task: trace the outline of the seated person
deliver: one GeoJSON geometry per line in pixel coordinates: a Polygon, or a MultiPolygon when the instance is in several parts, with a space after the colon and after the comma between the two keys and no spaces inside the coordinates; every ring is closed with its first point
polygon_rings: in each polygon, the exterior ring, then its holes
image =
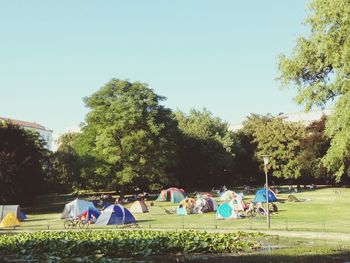
{"type": "Polygon", "coordinates": [[[263,207],[261,202],[257,203],[257,213],[265,215],[266,213],[267,215],[267,212],[265,208],[263,207]]]}

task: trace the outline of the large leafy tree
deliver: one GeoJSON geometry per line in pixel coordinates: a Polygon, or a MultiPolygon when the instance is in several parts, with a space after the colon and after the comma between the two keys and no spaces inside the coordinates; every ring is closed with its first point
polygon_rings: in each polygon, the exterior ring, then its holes
{"type": "Polygon", "coordinates": [[[178,150],[179,160],[176,171],[177,177],[182,184],[188,187],[204,187],[220,185],[233,181],[233,175],[232,171],[234,158],[232,153],[233,139],[233,134],[229,129],[229,124],[216,117],[213,117],[211,113],[205,109],[201,111],[192,109],[188,115],[180,111],[175,112],[175,117],[178,123],[178,127],[180,131],[180,136],[178,142],[178,150]]]}
{"type": "Polygon", "coordinates": [[[44,147],[44,142],[40,139],[38,134],[21,128],[11,124],[0,122],[0,203],[29,203],[32,199],[32,198],[41,193],[44,174],[43,165],[46,160],[47,152],[44,147]]]}
{"type": "Polygon", "coordinates": [[[99,157],[99,153],[94,150],[96,146],[96,137],[98,134],[97,126],[92,125],[88,125],[83,127],[83,132],[78,134],[74,140],[73,145],[74,150],[77,155],[80,166],[80,178],[84,183],[85,187],[90,188],[95,190],[104,189],[110,189],[111,187],[110,180],[112,176],[113,165],[109,163],[102,158],[99,157]]]}
{"type": "Polygon", "coordinates": [[[312,0],[309,6],[310,13],[306,20],[306,24],[310,27],[311,33],[306,37],[299,37],[292,53],[289,57],[282,55],[279,57],[280,80],[283,87],[290,86],[295,86],[298,91],[296,102],[305,105],[307,110],[311,109],[313,105],[324,107],[331,101],[335,101],[334,112],[327,123],[326,128],[326,133],[331,139],[331,145],[326,155],[323,159],[323,163],[330,171],[334,171],[337,179],[340,180],[341,176],[347,173],[349,166],[348,158],[350,151],[350,134],[349,130],[350,116],[350,77],[350,2],[347,0],[312,0]]]}
{"type": "Polygon", "coordinates": [[[67,133],[60,136],[57,141],[59,147],[55,153],[53,153],[51,158],[52,162],[53,171],[54,171],[53,175],[55,178],[55,183],[59,185],[68,186],[67,188],[81,188],[83,187],[81,178],[80,173],[81,165],[77,154],[74,148],[74,143],[79,133],[67,133]]]}
{"type": "Polygon", "coordinates": [[[108,164],[101,172],[109,178],[109,182],[122,188],[131,184],[145,187],[154,182],[168,183],[170,179],[169,170],[175,160],[175,150],[174,133],[176,129],[176,124],[172,118],[171,111],[160,104],[164,98],[156,94],[145,84],[137,82],[132,83],[125,80],[113,79],[96,92],[83,100],[90,110],[86,117],[86,122],[82,129],[83,136],[89,136],[90,147],[85,148],[96,158],[108,164]]]}
{"type": "Polygon", "coordinates": [[[298,123],[285,122],[282,118],[276,117],[265,118],[261,117],[259,123],[261,124],[254,127],[253,138],[253,142],[257,144],[256,153],[256,158],[262,160],[262,155],[267,155],[271,158],[268,166],[271,170],[273,175],[278,178],[293,179],[297,178],[301,176],[301,170],[298,157],[300,152],[300,143],[305,135],[305,130],[304,126],[298,123]]]}
{"type": "Polygon", "coordinates": [[[319,120],[313,122],[306,127],[306,136],[302,139],[300,144],[301,150],[299,157],[299,162],[301,169],[302,178],[304,182],[312,182],[316,179],[328,183],[331,178],[329,174],[324,166],[321,161],[322,157],[326,154],[330,144],[329,139],[325,134],[325,129],[326,117],[324,116],[319,120]]]}
{"type": "Polygon", "coordinates": [[[260,156],[260,158],[256,155],[258,143],[255,140],[255,134],[258,127],[267,125],[267,123],[271,120],[272,116],[268,115],[265,116],[256,114],[251,114],[243,123],[243,127],[239,130],[235,132],[235,136],[234,145],[233,149],[236,156],[235,170],[238,175],[240,179],[241,183],[248,184],[255,184],[260,183],[264,181],[264,177],[258,176],[256,175],[260,173],[260,167],[262,160],[260,156]]]}

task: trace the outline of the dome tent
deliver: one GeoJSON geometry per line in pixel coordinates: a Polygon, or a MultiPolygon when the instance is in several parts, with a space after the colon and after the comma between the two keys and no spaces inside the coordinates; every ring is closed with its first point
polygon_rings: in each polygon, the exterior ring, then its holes
{"type": "Polygon", "coordinates": [[[143,200],[138,200],[140,201],[135,201],[130,208],[130,212],[135,213],[147,213],[149,212],[148,208],[146,204],[143,200]]]}
{"type": "Polygon", "coordinates": [[[214,212],[216,211],[218,206],[216,201],[212,198],[207,196],[199,196],[198,194],[196,201],[195,207],[195,211],[198,213],[214,212]]]}
{"type": "Polygon", "coordinates": [[[236,193],[230,190],[228,190],[224,192],[220,195],[220,201],[230,201],[233,197],[234,199],[235,194],[236,193]]]}
{"type": "Polygon", "coordinates": [[[0,221],[1,221],[5,218],[7,214],[12,213],[16,216],[14,217],[21,221],[25,220],[27,218],[23,212],[22,213],[21,209],[19,205],[0,205],[0,221]]]}
{"type": "Polygon", "coordinates": [[[167,202],[165,201],[170,201],[174,203],[178,203],[185,199],[185,193],[183,189],[173,188],[169,188],[165,190],[162,190],[157,199],[156,200],[156,201],[167,202]]]}
{"type": "Polygon", "coordinates": [[[7,214],[2,220],[0,224],[1,229],[2,228],[11,227],[20,226],[20,223],[18,219],[17,219],[15,214],[11,212],[9,213],[7,213],[7,214]]]}
{"type": "MultiPolygon", "coordinates": [[[[266,188],[262,188],[257,191],[255,197],[253,201],[255,203],[260,203],[258,202],[265,203],[266,203],[266,188]]],[[[268,202],[277,202],[277,198],[275,194],[272,190],[269,189],[268,192],[268,202]]]]}
{"type": "Polygon", "coordinates": [[[91,202],[83,200],[77,198],[71,202],[67,204],[66,204],[61,216],[61,219],[67,219],[71,218],[75,219],[85,211],[89,209],[89,207],[94,208],[95,208],[94,204],[91,202]]]}
{"type": "Polygon", "coordinates": [[[122,224],[135,223],[136,221],[134,217],[128,209],[123,207],[123,206],[118,204],[116,205],[112,205],[106,208],[102,213],[97,220],[95,224],[98,225],[117,225],[122,224]]]}
{"type": "Polygon", "coordinates": [[[216,218],[219,219],[224,219],[239,218],[239,217],[235,212],[233,208],[227,203],[222,203],[218,208],[216,212],[216,218]]]}
{"type": "Polygon", "coordinates": [[[234,198],[229,201],[229,203],[233,208],[236,212],[243,211],[244,211],[250,207],[243,201],[243,196],[239,194],[236,194],[234,198]]]}

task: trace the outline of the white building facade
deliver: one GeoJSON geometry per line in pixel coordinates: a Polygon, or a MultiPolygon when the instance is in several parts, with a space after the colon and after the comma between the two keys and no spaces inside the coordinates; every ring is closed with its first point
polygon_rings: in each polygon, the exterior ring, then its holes
{"type": "MultiPolygon", "coordinates": [[[[325,109],[327,110],[314,111],[306,112],[286,113],[281,113],[275,117],[281,118],[286,121],[291,122],[300,122],[306,125],[310,124],[314,121],[320,120],[323,116],[328,116],[332,114],[333,110],[331,109],[325,109]]],[[[236,131],[242,128],[243,128],[243,123],[237,123],[235,124],[231,124],[230,126],[230,130],[232,131],[236,131]]]]}
{"type": "Polygon", "coordinates": [[[22,128],[36,132],[37,132],[44,141],[45,143],[45,147],[49,150],[53,149],[52,148],[53,137],[52,139],[53,130],[51,130],[41,125],[34,122],[30,122],[17,120],[8,118],[0,117],[0,122],[8,122],[12,124],[20,126],[22,128]]]}

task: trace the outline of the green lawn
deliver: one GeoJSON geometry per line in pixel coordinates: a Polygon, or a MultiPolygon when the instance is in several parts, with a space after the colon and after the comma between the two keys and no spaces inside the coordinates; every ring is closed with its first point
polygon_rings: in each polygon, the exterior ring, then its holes
{"type": "MultiPolygon", "coordinates": [[[[271,230],[283,230],[325,232],[325,231],[336,232],[350,232],[350,211],[349,207],[350,193],[350,189],[343,188],[338,189],[341,193],[335,193],[333,188],[325,188],[301,192],[294,195],[298,197],[309,201],[297,203],[283,202],[285,203],[278,203],[279,212],[271,216],[271,230]]],[[[171,209],[175,208],[174,204],[167,202],[154,202],[154,206],[150,206],[148,201],[150,213],[144,214],[135,214],[136,219],[139,221],[139,227],[149,229],[197,229],[212,230],[216,229],[229,230],[266,230],[266,219],[263,217],[258,217],[252,220],[246,219],[216,220],[215,213],[197,214],[185,216],[178,216],[174,214],[166,214],[164,208],[171,209]]],[[[32,230],[63,229],[63,221],[59,219],[65,203],[73,199],[70,195],[53,195],[39,198],[34,206],[24,209],[28,217],[28,221],[22,222],[18,230],[32,230]]],[[[281,199],[287,199],[289,193],[277,195],[281,199]]],[[[251,200],[253,196],[246,196],[246,201],[251,200]]],[[[116,226],[103,227],[106,228],[115,228],[116,226]]],[[[94,225],[90,228],[96,228],[94,225]]]]}

